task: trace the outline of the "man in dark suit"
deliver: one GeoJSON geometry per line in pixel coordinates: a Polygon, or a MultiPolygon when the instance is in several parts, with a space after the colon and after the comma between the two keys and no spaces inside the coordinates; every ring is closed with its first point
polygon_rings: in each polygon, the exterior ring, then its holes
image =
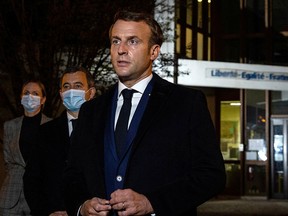
{"type": "Polygon", "coordinates": [[[27,165],[24,177],[24,192],[32,215],[40,216],[41,215],[66,216],[67,214],[64,203],[63,194],[62,176],[67,163],[67,156],[70,145],[70,138],[73,128],[73,121],[77,119],[80,107],[85,101],[93,98],[95,94],[94,82],[90,73],[81,67],[69,67],[64,72],[60,81],[60,93],[65,109],[59,117],[49,122],[49,124],[43,124],[40,129],[39,138],[39,148],[35,151],[31,160],[27,165]]]}
{"type": "Polygon", "coordinates": [[[65,193],[69,215],[123,215],[192,216],[197,215],[196,208],[203,203],[224,189],[225,183],[225,173],[224,164],[206,102],[205,96],[201,92],[176,85],[162,79],[152,71],[152,64],[159,54],[163,38],[161,29],[156,21],[150,15],[126,11],[121,11],[116,14],[114,22],[110,30],[111,52],[112,63],[120,81],[107,93],[83,105],[80,110],[77,130],[73,135],[67,169],[65,173],[65,193]],[[122,118],[121,114],[128,101],[125,89],[133,89],[131,107],[128,122],[128,130],[118,136],[118,119],[122,118]],[[120,146],[119,138],[127,137],[120,146]]]}

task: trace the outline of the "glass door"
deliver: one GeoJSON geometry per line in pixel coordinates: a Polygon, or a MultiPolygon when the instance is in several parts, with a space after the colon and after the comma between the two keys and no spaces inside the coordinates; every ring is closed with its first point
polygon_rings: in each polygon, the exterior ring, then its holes
{"type": "Polygon", "coordinates": [[[267,188],[267,179],[269,174],[267,174],[267,169],[268,161],[267,154],[266,117],[266,103],[265,99],[266,95],[265,91],[261,90],[245,90],[245,121],[245,141],[244,152],[245,162],[243,171],[244,173],[244,196],[267,196],[268,193],[267,188]]]}
{"type": "Polygon", "coordinates": [[[225,195],[240,196],[241,192],[241,176],[240,155],[240,151],[241,147],[240,142],[240,134],[241,136],[240,127],[240,112],[241,112],[240,108],[241,104],[240,101],[221,101],[220,108],[220,142],[221,150],[225,163],[226,174],[227,178],[225,191],[225,195]]]}
{"type": "Polygon", "coordinates": [[[272,198],[281,198],[285,199],[288,198],[288,179],[287,175],[288,171],[287,159],[288,155],[287,150],[287,146],[288,122],[288,118],[272,118],[271,121],[271,158],[272,182],[271,180],[272,186],[272,198]]]}

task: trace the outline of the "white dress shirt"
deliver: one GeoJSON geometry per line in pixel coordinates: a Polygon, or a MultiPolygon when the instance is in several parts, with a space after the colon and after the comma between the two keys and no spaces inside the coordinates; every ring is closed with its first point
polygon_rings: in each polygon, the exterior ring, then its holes
{"type": "MultiPolygon", "coordinates": [[[[137,91],[132,95],[132,103],[130,115],[128,123],[128,128],[138,105],[145,90],[153,75],[152,74],[140,81],[130,88],[128,89],[132,89],[137,91]]],[[[117,120],[122,106],[123,104],[123,98],[122,93],[121,95],[122,90],[127,88],[123,83],[119,81],[118,86],[118,95],[117,106],[115,114],[114,129],[116,126],[117,120]]]]}
{"type": "Polygon", "coordinates": [[[67,112],[66,111],[67,115],[68,123],[69,136],[70,136],[73,130],[73,128],[72,121],[70,120],[74,119],[78,119],[72,116],[72,115],[67,112]]]}

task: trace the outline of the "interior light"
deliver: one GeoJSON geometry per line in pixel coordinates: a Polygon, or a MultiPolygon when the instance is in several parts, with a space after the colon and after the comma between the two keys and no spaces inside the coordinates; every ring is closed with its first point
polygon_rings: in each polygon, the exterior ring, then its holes
{"type": "Polygon", "coordinates": [[[231,102],[230,105],[233,106],[241,106],[241,103],[239,102],[231,102]]]}

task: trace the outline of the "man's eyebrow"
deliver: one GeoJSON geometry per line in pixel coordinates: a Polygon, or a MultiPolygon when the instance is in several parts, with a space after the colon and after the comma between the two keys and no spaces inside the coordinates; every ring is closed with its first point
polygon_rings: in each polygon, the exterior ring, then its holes
{"type": "Polygon", "coordinates": [[[84,85],[83,82],[79,81],[75,82],[72,83],[68,82],[63,83],[63,87],[65,85],[72,85],[79,84],[84,85]]]}
{"type": "MultiPolygon", "coordinates": [[[[139,37],[135,35],[132,35],[125,38],[125,39],[129,40],[134,39],[135,39],[135,38],[140,40],[140,38],[139,37]]],[[[117,39],[122,40],[119,36],[112,36],[112,39],[117,39]]]]}
{"type": "Polygon", "coordinates": [[[111,39],[119,39],[120,41],[120,37],[118,36],[112,36],[111,39]]]}
{"type": "Polygon", "coordinates": [[[63,86],[68,85],[72,85],[68,82],[65,82],[61,85],[63,86]]]}
{"type": "Polygon", "coordinates": [[[72,83],[73,85],[78,84],[84,85],[83,82],[79,81],[72,83]]]}
{"type": "Polygon", "coordinates": [[[66,85],[70,85],[70,83],[66,82],[65,81],[62,85],[62,86],[66,85]]]}
{"type": "Polygon", "coordinates": [[[138,36],[134,35],[130,36],[129,35],[128,40],[134,39],[138,39],[139,41],[140,39],[138,36]]]}

